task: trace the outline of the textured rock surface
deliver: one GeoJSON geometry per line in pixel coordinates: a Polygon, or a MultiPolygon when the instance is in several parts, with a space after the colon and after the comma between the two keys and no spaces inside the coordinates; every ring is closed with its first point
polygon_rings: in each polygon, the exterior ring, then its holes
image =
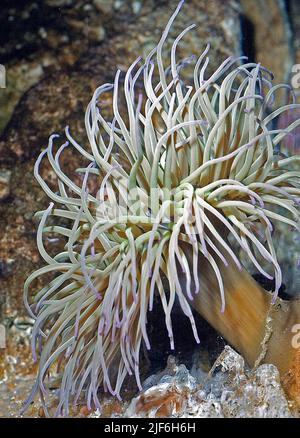
{"type": "Polygon", "coordinates": [[[245,31],[244,38],[248,39],[248,45],[251,45],[252,53],[255,57],[256,62],[260,62],[274,73],[275,79],[277,83],[290,81],[291,68],[294,62],[293,55],[292,31],[287,9],[284,1],[280,0],[241,0],[241,5],[243,13],[246,19],[244,30],[245,31]]]}
{"type": "Polygon", "coordinates": [[[89,4],[81,0],[68,0],[62,1],[40,0],[33,1],[3,0],[0,15],[1,28],[0,33],[0,55],[1,63],[5,64],[7,73],[7,86],[0,94],[0,105],[2,109],[0,119],[0,131],[5,126],[20,98],[29,88],[38,82],[50,72],[58,71],[63,68],[73,65],[76,61],[86,50],[89,45],[103,40],[105,36],[105,27],[113,12],[113,1],[107,2],[107,10],[106,14],[99,12],[93,3],[89,4]]]}
{"type": "MultiPolygon", "coordinates": [[[[299,413],[294,404],[287,399],[280,384],[278,370],[272,365],[262,365],[255,371],[250,371],[245,367],[243,358],[227,345],[211,369],[206,370],[206,362],[203,357],[195,354],[189,370],[185,365],[177,363],[174,357],[169,356],[167,367],[144,380],[142,392],[137,395],[131,390],[127,390],[121,403],[116,399],[106,395],[101,397],[101,411],[89,411],[85,405],[80,403],[71,409],[71,417],[126,417],[135,418],[139,417],[158,418],[164,417],[179,418],[206,418],[210,417],[225,418],[299,418],[299,413]]],[[[34,366],[28,366],[27,356],[21,352],[28,348],[28,329],[24,331],[24,325],[31,323],[23,319],[23,331],[19,326],[14,325],[14,335],[23,338],[23,348],[19,350],[19,358],[9,352],[8,358],[7,373],[13,373],[16,379],[12,380],[1,377],[2,383],[0,387],[0,416],[18,417],[24,397],[27,395],[33,383],[33,376],[36,370],[34,366]],[[11,409],[6,410],[9,404],[11,409]]],[[[43,417],[43,411],[37,401],[29,409],[24,416],[43,417]]],[[[50,399],[54,406],[56,397],[55,390],[51,390],[50,399]]]]}
{"type": "Polygon", "coordinates": [[[255,371],[250,372],[245,369],[244,359],[227,345],[209,374],[204,373],[196,360],[190,372],[184,365],[177,365],[170,359],[167,369],[159,375],[150,377],[144,384],[145,389],[143,393],[132,400],[124,415],[128,417],[160,417],[205,418],[209,417],[244,418],[289,418],[298,415],[286,398],[280,384],[278,369],[272,365],[262,365],[255,371]]]}
{"type": "Polygon", "coordinates": [[[296,0],[291,0],[288,2],[289,6],[289,13],[291,18],[293,35],[294,48],[296,53],[296,61],[300,63],[300,5],[298,1],[296,0]]]}
{"type": "MultiPolygon", "coordinates": [[[[193,358],[188,367],[173,357],[169,356],[166,368],[158,371],[143,380],[143,391],[137,395],[133,380],[127,383],[124,389],[122,403],[108,395],[100,395],[101,410],[89,411],[85,404],[80,401],[70,409],[70,417],[91,417],[98,418],[117,417],[134,418],[139,417],[158,418],[162,417],[185,418],[205,418],[209,417],[230,418],[299,418],[300,413],[295,404],[286,398],[280,383],[278,370],[272,365],[265,364],[260,366],[254,371],[249,371],[245,366],[243,358],[227,345],[213,365],[209,365],[205,351],[201,350],[194,353],[193,358]]],[[[18,417],[25,398],[29,393],[34,382],[34,378],[37,370],[35,365],[30,361],[28,354],[30,347],[30,336],[32,321],[28,318],[16,318],[11,324],[11,334],[15,338],[14,347],[8,345],[5,368],[0,361],[0,417],[18,417]]],[[[38,400],[25,412],[24,417],[43,417],[44,413],[38,400]]],[[[50,380],[50,396],[48,405],[52,413],[57,402],[57,392],[54,382],[50,380]]]]}
{"type": "MultiPolygon", "coordinates": [[[[62,1],[42,0],[30,1],[4,0],[0,13],[0,59],[7,69],[7,87],[0,92],[0,105],[2,109],[0,117],[0,133],[6,124],[24,92],[43,78],[68,68],[73,72],[72,68],[78,59],[92,47],[102,47],[93,55],[103,60],[104,53],[108,54],[107,46],[113,48],[117,53],[109,53],[109,57],[102,65],[108,69],[110,61],[118,60],[121,67],[124,60],[128,60],[152,46],[169,15],[171,2],[162,2],[155,0],[140,1],[128,0],[96,0],[89,2],[82,0],[66,0],[62,1]],[[115,39],[116,35],[123,37],[115,39]],[[122,57],[117,59],[119,53],[122,57]],[[130,35],[135,37],[130,40],[130,35]]],[[[214,43],[221,54],[228,54],[234,47],[234,41],[239,33],[239,27],[233,14],[234,0],[219,1],[213,0],[205,9],[205,2],[191,1],[185,18],[178,19],[178,28],[189,19],[196,20],[199,25],[198,36],[201,36],[203,46],[208,38],[214,43]]],[[[194,38],[190,47],[199,50],[199,40],[194,38]]],[[[87,65],[89,67],[92,54],[85,57],[87,65]]]]}

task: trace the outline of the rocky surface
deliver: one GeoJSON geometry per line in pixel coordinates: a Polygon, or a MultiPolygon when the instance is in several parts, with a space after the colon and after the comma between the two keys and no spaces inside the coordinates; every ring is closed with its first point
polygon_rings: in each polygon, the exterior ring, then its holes
{"type": "MultiPolygon", "coordinates": [[[[250,371],[245,366],[243,358],[228,346],[221,353],[213,365],[209,367],[206,359],[200,350],[194,353],[192,362],[188,368],[174,357],[169,355],[166,367],[143,379],[143,391],[138,394],[133,384],[127,383],[121,402],[108,395],[100,395],[101,405],[101,410],[90,411],[81,400],[70,411],[71,417],[112,418],[166,418],[274,418],[299,418],[300,413],[295,404],[287,399],[281,386],[278,371],[275,366],[265,364],[260,366],[254,371],[250,371]]],[[[28,336],[30,329],[30,321],[22,321],[28,324],[28,328],[14,326],[14,335],[23,339],[23,346],[18,349],[18,358],[10,349],[7,358],[7,364],[5,374],[0,376],[0,417],[19,417],[23,404],[24,398],[28,395],[33,384],[37,366],[28,363],[28,336]]],[[[44,412],[37,399],[22,416],[29,417],[44,417],[44,412]]],[[[48,404],[51,415],[54,411],[57,401],[57,389],[50,389],[48,404]]]]}
{"type": "MultiPolygon", "coordinates": [[[[62,70],[68,70],[68,76],[72,77],[75,71],[79,71],[77,67],[73,68],[74,64],[85,54],[86,69],[95,68],[97,62],[107,69],[116,68],[116,63],[124,67],[135,57],[146,52],[152,47],[165,23],[175,2],[154,0],[92,0],[88,3],[84,0],[38,0],[32,1],[4,0],[0,13],[1,28],[0,33],[0,61],[6,66],[7,87],[0,92],[0,105],[2,109],[0,119],[0,132],[6,125],[24,92],[52,73],[56,78],[62,70]],[[93,47],[99,47],[95,52],[88,52],[93,47]],[[93,57],[96,61],[91,65],[93,57]]],[[[191,1],[185,12],[177,22],[178,30],[185,24],[195,20],[199,26],[198,35],[187,41],[191,49],[202,50],[208,38],[222,56],[236,50],[235,40],[239,38],[239,27],[237,21],[237,15],[234,11],[235,0],[217,1],[207,3],[200,1],[191,1]]],[[[96,69],[94,73],[101,80],[102,76],[96,69]]]]}
{"type": "Polygon", "coordinates": [[[290,80],[291,72],[294,59],[293,38],[291,24],[286,2],[279,0],[241,0],[241,5],[244,18],[244,32],[243,37],[251,51],[250,56],[255,58],[255,62],[260,62],[274,73],[276,83],[287,82],[290,80]]]}
{"type": "Polygon", "coordinates": [[[1,63],[5,65],[7,73],[7,88],[0,93],[0,106],[5,110],[1,112],[0,123],[0,131],[5,126],[20,98],[29,88],[51,73],[72,66],[86,51],[90,45],[97,44],[103,41],[108,33],[113,30],[114,14],[118,13],[121,17],[134,16],[130,2],[119,2],[119,7],[114,0],[97,0],[89,2],[81,0],[37,0],[28,2],[23,0],[3,0],[0,15],[1,28],[0,33],[0,55],[1,63]]]}
{"type": "MultiPolygon", "coordinates": [[[[287,400],[280,384],[279,373],[275,366],[266,364],[260,366],[254,371],[249,371],[245,366],[243,358],[227,345],[209,372],[203,371],[201,360],[195,356],[193,367],[189,370],[183,365],[176,364],[174,358],[170,356],[167,368],[159,373],[151,376],[143,382],[143,392],[133,399],[128,406],[124,405],[124,411],[112,413],[113,417],[146,418],[210,418],[290,418],[294,417],[299,418],[299,414],[294,405],[287,400]]],[[[101,412],[94,412],[91,417],[103,416],[101,412]]]]}

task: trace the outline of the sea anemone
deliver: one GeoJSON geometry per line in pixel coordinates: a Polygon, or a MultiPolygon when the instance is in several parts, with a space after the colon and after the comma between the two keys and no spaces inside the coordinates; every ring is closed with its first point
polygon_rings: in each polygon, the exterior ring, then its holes
{"type": "Polygon", "coordinates": [[[205,276],[199,261],[199,254],[208,261],[217,279],[221,301],[219,312],[224,312],[226,301],[224,279],[218,266],[232,260],[238,268],[242,267],[235,244],[246,255],[260,273],[274,281],[273,303],[283,280],[273,241],[273,223],[278,220],[299,231],[300,172],[290,169],[300,160],[299,156],[283,157],[279,148],[281,141],[300,124],[299,118],[283,130],[276,127],[276,120],[283,113],[300,107],[293,102],[275,109],[276,92],[285,88],[292,100],[294,95],[287,85],[272,85],[272,73],[259,64],[247,63],[243,57],[226,59],[211,75],[207,75],[209,45],[197,60],[194,56],[181,60],[176,59],[178,43],[195,25],[189,26],[178,35],[171,47],[169,65],[165,65],[163,52],[170,28],[183,3],[180,2],[165,29],[158,44],[143,61],[139,57],[128,69],[124,77],[118,69],[113,84],[107,83],[97,88],[87,108],[85,122],[90,149],[79,146],[66,127],[67,141],[54,154],[54,142],[59,136],[51,135],[47,148],[40,154],[35,166],[35,176],[45,193],[52,201],[47,209],[36,214],[40,219],[37,235],[38,250],[47,264],[29,276],[25,284],[24,300],[27,310],[35,321],[32,336],[32,350],[35,359],[39,358],[38,376],[26,406],[30,403],[38,391],[47,415],[47,390],[45,382],[50,370],[57,366],[59,375],[59,399],[56,415],[68,414],[71,400],[74,404],[83,393],[88,407],[100,408],[99,387],[120,398],[122,385],[127,375],[134,375],[140,390],[139,362],[141,343],[150,349],[147,327],[147,312],[152,311],[156,296],[161,300],[170,346],[174,349],[171,312],[176,299],[189,320],[197,344],[199,340],[191,305],[196,295],[201,299],[201,276],[205,276]],[[78,185],[63,172],[59,158],[68,146],[74,147],[88,164],[77,171],[82,174],[82,185],[78,185]],[[46,250],[42,238],[54,233],[66,240],[64,250],[53,257],[46,250]],[[57,191],[51,190],[39,173],[40,164],[46,157],[57,177],[57,191]],[[106,121],[101,110],[101,95],[112,93],[112,120],[106,121]],[[35,279],[50,273],[56,276],[40,290],[32,292],[35,279]],[[97,194],[88,190],[90,177],[97,178],[97,194]],[[193,66],[193,75],[184,74],[186,65],[193,66]]]}

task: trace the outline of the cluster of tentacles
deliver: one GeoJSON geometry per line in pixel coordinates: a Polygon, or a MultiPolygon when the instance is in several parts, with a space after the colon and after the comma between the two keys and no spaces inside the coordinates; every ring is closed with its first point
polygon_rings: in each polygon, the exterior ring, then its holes
{"type": "Polygon", "coordinates": [[[56,414],[67,413],[70,402],[76,402],[82,393],[86,394],[87,406],[100,408],[99,386],[119,397],[125,376],[134,374],[140,389],[139,358],[142,341],[150,349],[147,331],[147,312],[152,310],[155,293],[160,298],[165,314],[165,323],[172,349],[174,345],[171,314],[174,302],[178,300],[185,315],[190,319],[195,339],[199,340],[190,304],[195,294],[201,293],[201,266],[198,259],[200,253],[209,261],[218,280],[223,312],[226,303],[223,282],[217,262],[227,263],[226,259],[231,258],[242,267],[227,238],[227,233],[248,256],[257,270],[269,278],[275,278],[274,299],[282,281],[272,237],[273,221],[280,221],[299,230],[300,173],[296,169],[300,157],[284,157],[278,152],[281,141],[300,124],[299,119],[285,129],[277,129],[276,122],[280,114],[300,107],[294,103],[274,109],[276,93],[286,85],[273,86],[271,73],[260,65],[245,62],[244,58],[227,58],[211,76],[207,74],[209,46],[198,58],[176,59],[176,50],[181,39],[195,26],[189,26],[174,40],[170,54],[170,64],[166,66],[163,50],[171,26],[181,7],[181,2],[167,25],[157,46],[143,61],[139,58],[131,65],[123,78],[118,70],[113,84],[101,85],[95,92],[86,112],[85,122],[90,148],[84,148],[77,143],[66,128],[67,142],[57,149],[53,145],[56,135],[50,137],[49,144],[36,161],[35,176],[52,202],[47,210],[37,213],[40,220],[37,236],[38,249],[47,264],[29,277],[25,285],[25,305],[35,321],[32,338],[33,355],[39,357],[39,369],[36,383],[28,402],[39,392],[46,411],[47,386],[45,382],[50,370],[58,365],[60,376],[59,402],[56,414]],[[78,170],[82,175],[82,186],[78,186],[63,171],[59,160],[66,147],[74,147],[88,165],[78,170]],[[44,249],[44,236],[54,234],[65,240],[64,251],[53,257],[44,249]],[[57,177],[57,191],[53,191],[40,176],[39,167],[47,157],[57,177]],[[113,120],[105,121],[101,109],[101,95],[112,94],[113,120]],[[54,278],[36,293],[32,286],[36,278],[54,272],[54,278]],[[91,175],[99,181],[97,193],[89,193],[88,186],[91,175]],[[193,77],[186,78],[183,71],[187,64],[194,65],[193,77]],[[182,244],[190,246],[193,263],[189,263],[182,244]],[[268,272],[262,268],[262,258],[269,264],[268,272]],[[60,224],[60,217],[68,221],[69,227],[60,224]],[[143,84],[143,90],[137,92],[137,81],[143,84]],[[184,274],[185,282],[179,279],[179,271],[184,274]],[[220,233],[218,222],[226,232],[220,233]]]}

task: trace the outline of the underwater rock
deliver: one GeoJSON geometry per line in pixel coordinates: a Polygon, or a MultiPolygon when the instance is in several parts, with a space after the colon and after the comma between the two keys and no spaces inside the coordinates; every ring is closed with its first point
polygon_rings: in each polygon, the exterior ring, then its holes
{"type": "MultiPolygon", "coordinates": [[[[169,14],[172,2],[165,2],[157,8],[153,0],[117,2],[116,0],[96,1],[86,4],[85,0],[55,0],[28,2],[21,7],[16,0],[4,0],[3,8],[0,12],[0,21],[3,25],[0,31],[0,57],[7,70],[7,87],[0,92],[0,105],[2,109],[0,117],[0,132],[4,129],[20,99],[27,90],[49,74],[72,66],[90,47],[101,45],[101,50],[96,54],[103,64],[108,45],[113,48],[116,44],[116,38],[119,34],[121,38],[118,43],[119,50],[128,51],[129,60],[138,55],[144,45],[153,45],[169,14]],[[132,39],[130,32],[134,34],[132,39]]],[[[188,13],[184,23],[189,18],[199,24],[199,39],[192,38],[190,42],[197,50],[201,50],[201,40],[204,46],[208,38],[221,54],[237,53],[239,38],[239,24],[238,15],[233,7],[236,2],[215,0],[206,5],[204,1],[190,2],[190,8],[193,13],[188,13]]],[[[114,61],[114,54],[104,62],[114,61]]]]}
{"type": "Polygon", "coordinates": [[[1,115],[0,116],[0,134],[11,117],[13,111],[21,97],[29,88],[37,83],[42,77],[44,73],[44,68],[50,61],[45,53],[44,59],[34,60],[27,60],[21,63],[9,63],[6,67],[6,74],[7,78],[6,83],[6,88],[1,89],[0,96],[1,115]]]}
{"type": "Polygon", "coordinates": [[[0,35],[0,55],[1,63],[6,67],[6,87],[0,90],[0,131],[1,133],[11,118],[13,112],[24,93],[49,74],[71,66],[86,52],[89,46],[99,44],[105,39],[106,29],[111,27],[111,20],[115,21],[135,15],[130,6],[118,11],[118,16],[114,16],[114,0],[87,3],[83,0],[39,0],[21,3],[17,0],[3,0],[1,4],[0,19],[1,24],[0,35]],[[96,6],[101,3],[105,8],[105,13],[96,6]]]}
{"type": "Polygon", "coordinates": [[[9,259],[5,260],[0,260],[0,278],[6,278],[10,275],[12,274],[14,266],[14,259],[9,259]]]}
{"type": "Polygon", "coordinates": [[[274,73],[276,83],[288,82],[291,73],[291,69],[294,62],[292,43],[292,31],[288,11],[283,1],[279,0],[241,0],[241,6],[244,17],[243,35],[244,43],[251,52],[250,57],[254,56],[256,62],[260,62],[274,73]]]}
{"type": "Polygon", "coordinates": [[[183,365],[176,365],[173,359],[169,359],[168,365],[164,372],[159,374],[159,380],[155,374],[144,382],[144,392],[132,400],[124,415],[126,417],[144,417],[153,418],[157,417],[196,418],[218,417],[235,418],[239,417],[248,418],[290,418],[298,415],[289,403],[280,384],[279,372],[275,366],[266,364],[259,366],[256,370],[250,371],[245,366],[243,358],[230,347],[226,346],[208,375],[204,373],[196,362],[191,372],[183,365]]]}

